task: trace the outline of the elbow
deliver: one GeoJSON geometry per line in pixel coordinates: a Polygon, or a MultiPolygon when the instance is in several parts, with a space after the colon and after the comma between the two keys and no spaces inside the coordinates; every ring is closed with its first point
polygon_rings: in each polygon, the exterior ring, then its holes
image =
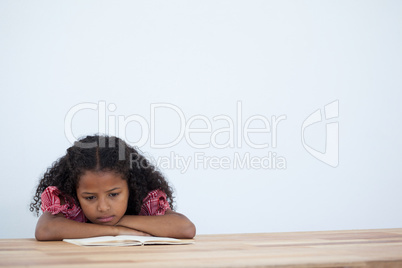
{"type": "Polygon", "coordinates": [[[195,237],[196,233],[196,228],[194,224],[185,216],[181,214],[176,212],[170,211],[169,213],[169,217],[173,217],[171,219],[174,223],[172,227],[174,226],[171,233],[167,236],[180,239],[191,239],[195,237]]]}
{"type": "Polygon", "coordinates": [[[196,233],[196,228],[194,224],[193,223],[191,229],[190,227],[188,232],[187,234],[189,239],[191,239],[195,237],[196,233]]]}
{"type": "Polygon", "coordinates": [[[37,241],[47,241],[52,239],[49,239],[48,231],[46,227],[38,224],[36,227],[35,232],[35,237],[37,241]]]}
{"type": "Polygon", "coordinates": [[[63,240],[59,237],[53,234],[51,228],[48,228],[40,227],[35,229],[35,237],[37,241],[60,241],[63,240]]]}
{"type": "Polygon", "coordinates": [[[40,219],[37,224],[36,226],[35,233],[35,237],[37,241],[49,241],[62,240],[56,235],[56,231],[54,227],[55,225],[53,221],[52,220],[48,221],[45,221],[40,219]]]}
{"type": "Polygon", "coordinates": [[[190,221],[186,227],[182,229],[182,239],[191,239],[195,237],[196,233],[196,229],[195,225],[191,222],[190,221]]]}

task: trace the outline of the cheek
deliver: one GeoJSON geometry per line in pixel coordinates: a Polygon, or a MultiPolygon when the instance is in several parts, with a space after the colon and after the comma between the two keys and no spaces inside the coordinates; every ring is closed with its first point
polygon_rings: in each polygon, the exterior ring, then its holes
{"type": "Polygon", "coordinates": [[[93,210],[94,210],[93,206],[87,202],[84,201],[86,200],[82,200],[78,199],[79,203],[80,206],[83,212],[87,217],[91,215],[92,213],[93,215],[93,210]]]}
{"type": "Polygon", "coordinates": [[[84,213],[85,214],[86,214],[88,210],[88,206],[84,203],[83,202],[79,202],[79,204],[84,213]]]}
{"type": "Polygon", "coordinates": [[[120,209],[125,211],[124,212],[125,214],[126,209],[127,211],[129,197],[130,196],[126,195],[120,200],[119,205],[120,209]]]}

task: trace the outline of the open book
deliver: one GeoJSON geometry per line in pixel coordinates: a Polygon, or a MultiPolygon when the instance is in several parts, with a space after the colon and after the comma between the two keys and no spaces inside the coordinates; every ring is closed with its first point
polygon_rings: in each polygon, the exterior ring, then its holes
{"type": "Polygon", "coordinates": [[[77,245],[84,246],[128,246],[151,245],[170,245],[170,244],[174,245],[193,244],[195,240],[191,239],[183,239],[185,240],[163,237],[142,236],[122,235],[117,236],[103,236],[87,238],[77,239],[63,239],[63,241],[77,245]]]}

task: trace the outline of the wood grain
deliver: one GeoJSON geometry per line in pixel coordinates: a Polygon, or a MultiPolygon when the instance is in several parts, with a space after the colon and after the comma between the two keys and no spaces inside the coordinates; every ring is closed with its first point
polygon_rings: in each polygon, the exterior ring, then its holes
{"type": "Polygon", "coordinates": [[[198,267],[381,267],[402,267],[402,229],[379,229],[377,230],[363,230],[279,233],[248,234],[212,235],[200,235],[195,238],[196,243],[192,245],[167,245],[120,247],[82,247],[63,242],[39,242],[32,239],[0,239],[0,267],[78,267],[198,267]]]}

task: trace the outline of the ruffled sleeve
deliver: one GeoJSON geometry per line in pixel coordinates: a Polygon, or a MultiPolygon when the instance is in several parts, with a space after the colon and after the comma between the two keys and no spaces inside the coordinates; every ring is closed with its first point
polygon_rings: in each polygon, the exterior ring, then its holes
{"type": "Polygon", "coordinates": [[[74,203],[71,199],[67,198],[61,194],[61,192],[56,186],[50,186],[45,189],[41,195],[41,208],[43,212],[49,212],[54,215],[61,213],[67,218],[80,222],[86,222],[85,216],[81,208],[74,203]],[[61,203],[60,198],[63,198],[64,203],[62,206],[61,203]]]}
{"type": "Polygon", "coordinates": [[[139,216],[140,215],[151,216],[160,215],[164,215],[167,210],[171,209],[165,193],[161,190],[157,189],[150,192],[148,194],[143,200],[143,202],[139,216]]]}

